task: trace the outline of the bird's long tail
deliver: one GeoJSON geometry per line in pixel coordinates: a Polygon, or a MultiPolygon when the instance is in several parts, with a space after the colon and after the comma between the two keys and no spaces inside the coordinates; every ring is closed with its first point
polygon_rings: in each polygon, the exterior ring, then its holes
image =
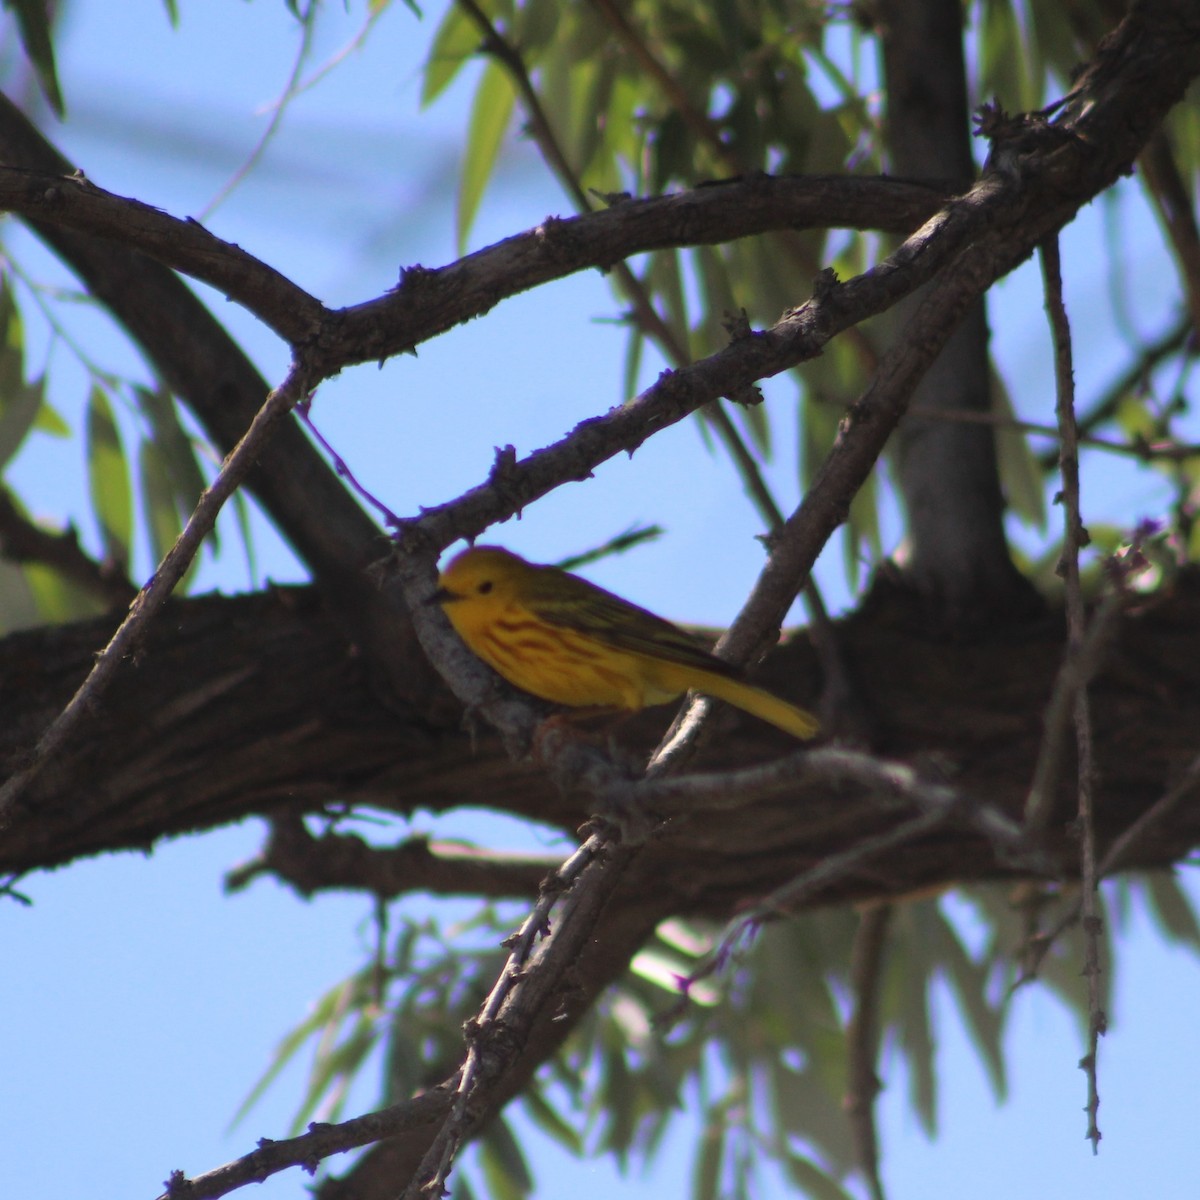
{"type": "Polygon", "coordinates": [[[722,676],[715,673],[706,677],[699,690],[731,704],[803,740],[812,739],[819,730],[819,722],[814,715],[760,688],[736,678],[722,676]]]}

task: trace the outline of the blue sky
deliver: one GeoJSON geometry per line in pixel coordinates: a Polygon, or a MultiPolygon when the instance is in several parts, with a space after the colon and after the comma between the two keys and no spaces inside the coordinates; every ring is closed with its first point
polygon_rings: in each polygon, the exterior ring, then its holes
{"type": "MultiPolygon", "coordinates": [[[[153,1197],[171,1168],[202,1172],[287,1129],[302,1081],[290,1071],[235,1132],[227,1124],[280,1038],[324,989],[362,963],[371,905],[352,896],[301,903],[267,880],[231,899],[221,896],[222,873],[256,849],[262,830],[251,824],[136,854],[90,861],[23,882],[34,908],[0,907],[7,985],[0,993],[7,1087],[0,1091],[8,1187],[22,1197],[153,1197]]],[[[1112,1032],[1101,1046],[1103,1152],[1094,1160],[1084,1140],[1081,1033],[1050,996],[1034,987],[1018,996],[1009,1033],[1011,1098],[998,1108],[947,1003],[941,1027],[942,1135],[929,1143],[906,1108],[902,1071],[891,1062],[882,1109],[886,1172],[894,1197],[1047,1195],[1096,1198],[1193,1194],[1190,1108],[1200,1053],[1192,1017],[1200,966],[1137,916],[1124,937],[1112,1032]]],[[[440,4],[420,23],[396,4],[361,51],[297,101],[260,166],[206,222],[332,304],[362,301],[394,284],[401,265],[439,265],[455,258],[453,202],[447,196],[470,90],[461,84],[432,113],[419,111],[419,61],[440,4]]],[[[398,513],[446,500],[485,475],[495,446],[512,441],[523,454],[619,401],[625,339],[605,279],[593,272],[506,302],[492,314],[420,348],[419,357],[350,371],[320,389],[313,417],[366,485],[398,513]]],[[[200,214],[252,149],[296,49],[292,23],[278,0],[246,4],[182,2],[178,32],[154,0],[117,6],[84,0],[70,7],[59,61],[70,116],[56,140],[98,184],[186,216],[200,214]]],[[[709,454],[693,424],[686,422],[496,531],[496,539],[536,559],[558,559],[643,521],[663,523],[669,535],[653,546],[597,566],[594,579],[678,620],[722,625],[734,614],[760,563],[759,523],[727,464],[709,454]]],[[[1128,308],[1147,329],[1160,329],[1166,308],[1156,230],[1142,207],[1088,209],[1063,243],[1068,299],[1077,328],[1090,333],[1076,366],[1083,397],[1120,361],[1120,337],[1106,311],[1104,221],[1120,221],[1128,308]]],[[[1029,264],[993,292],[994,345],[1011,392],[1032,420],[1051,411],[1047,340],[1035,268],[1029,264]]],[[[36,437],[9,477],[39,515],[76,519],[86,542],[96,541],[81,480],[82,445],[36,437]]],[[[652,1179],[617,1182],[609,1163],[575,1164],[541,1141],[529,1142],[543,1197],[659,1196],[681,1176],[691,1130],[684,1125],[652,1179]]],[[[523,145],[515,143],[481,212],[471,246],[479,247],[569,208],[523,145]]],[[[1084,479],[1085,515],[1127,523],[1161,509],[1164,490],[1145,476],[1106,460],[1084,479]]],[[[236,551],[202,569],[200,587],[234,591],[303,575],[263,522],[256,522],[256,575],[236,551]]],[[[767,473],[786,509],[798,501],[794,414],[785,383],[767,388],[779,450],[767,473]]],[[[209,297],[271,381],[281,378],[287,350],[235,305],[209,297]]],[[[87,381],[60,345],[50,361],[53,402],[77,423],[87,381]]],[[[95,356],[118,371],[140,372],[137,355],[83,311],[77,329],[95,356]]],[[[327,6],[314,61],[349,43],[363,16],[327,6]]],[[[835,605],[848,602],[840,549],[831,549],[818,574],[835,605]]],[[[13,241],[23,268],[40,278],[66,279],[27,239],[13,241]]],[[[302,1196],[305,1178],[293,1171],[253,1191],[266,1199],[302,1196]]],[[[371,1105],[375,1079],[364,1078],[349,1112],[371,1105]]]]}

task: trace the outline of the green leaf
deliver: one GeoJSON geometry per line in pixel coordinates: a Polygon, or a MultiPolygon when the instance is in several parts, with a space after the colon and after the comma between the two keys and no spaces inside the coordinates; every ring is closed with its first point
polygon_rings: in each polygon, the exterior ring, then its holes
{"type": "Polygon", "coordinates": [[[175,505],[170,476],[163,453],[155,443],[143,440],[139,448],[139,477],[143,505],[147,520],[153,561],[160,563],[183,529],[175,505]]]}
{"type": "Polygon", "coordinates": [[[720,1193],[720,1182],[726,1142],[726,1126],[723,1112],[714,1113],[711,1109],[706,1120],[692,1174],[692,1193],[696,1200],[716,1200],[720,1193]]]}
{"type": "Polygon", "coordinates": [[[522,1099],[524,1108],[529,1118],[543,1132],[574,1156],[581,1156],[584,1148],[582,1139],[579,1134],[550,1104],[539,1090],[532,1089],[524,1093],[522,1099]]]}
{"type": "Polygon", "coordinates": [[[248,576],[253,581],[257,576],[256,558],[252,534],[249,503],[242,491],[238,489],[232,497],[232,507],[238,526],[246,556],[248,576]]]}
{"type": "Polygon", "coordinates": [[[939,909],[933,930],[936,954],[957,998],[960,1010],[975,1046],[986,1066],[993,1091],[998,1100],[1006,1095],[1006,1080],[1002,1041],[1004,1023],[1002,1011],[996,1009],[987,999],[988,977],[987,965],[978,963],[971,959],[962,944],[955,929],[939,909]]]}
{"type": "Polygon", "coordinates": [[[430,104],[453,80],[465,62],[479,52],[481,33],[462,7],[450,3],[434,37],[424,69],[424,76],[420,98],[422,106],[430,104]]]}
{"type": "Polygon", "coordinates": [[[306,1042],[327,1027],[335,1027],[355,1002],[355,998],[364,984],[361,973],[339,982],[327,991],[313,1007],[308,1017],[280,1041],[267,1068],[257,1081],[231,1120],[230,1129],[239,1124],[306,1042]]]}
{"type": "Polygon", "coordinates": [[[639,329],[635,327],[630,329],[630,334],[627,342],[622,379],[622,389],[621,402],[624,403],[636,396],[638,379],[645,342],[645,334],[639,329]]]}
{"type": "Polygon", "coordinates": [[[0,469],[10,460],[20,447],[28,433],[35,427],[44,399],[44,376],[28,384],[22,384],[13,392],[0,393],[0,469]]]}
{"type": "Polygon", "coordinates": [[[346,1097],[349,1082],[353,1079],[379,1040],[378,1024],[370,1017],[359,1011],[348,1036],[329,1050],[320,1049],[301,1106],[293,1123],[291,1134],[299,1134],[324,1100],[329,1098],[326,1114],[329,1120],[337,1120],[341,1114],[346,1097]]]}
{"type": "MultiPolygon", "coordinates": [[[[106,611],[106,605],[90,590],[75,583],[53,568],[42,563],[28,562],[21,565],[28,591],[33,596],[40,618],[35,624],[64,623],[100,615],[106,611]]],[[[11,619],[11,609],[5,601],[0,600],[0,612],[4,613],[5,620],[11,619]]]]}
{"type": "Polygon", "coordinates": [[[34,429],[53,437],[66,438],[70,436],[72,430],[66,421],[45,399],[43,394],[43,399],[34,423],[34,429]]]}
{"type": "Polygon", "coordinates": [[[533,1182],[523,1155],[507,1122],[502,1117],[490,1122],[480,1140],[479,1155],[491,1200],[523,1200],[532,1190],[533,1182]]]}
{"type": "Polygon", "coordinates": [[[87,460],[91,501],[101,529],[106,556],[123,564],[128,562],[132,531],[132,494],[128,467],[120,435],[108,397],[99,385],[93,385],[88,400],[86,422],[87,460]]]}
{"type": "Polygon", "coordinates": [[[1142,879],[1155,923],[1163,934],[1170,939],[1200,949],[1200,923],[1188,897],[1171,871],[1154,871],[1145,873],[1142,879]]]}
{"type": "Polygon", "coordinates": [[[451,1195],[451,1200],[475,1200],[475,1194],[465,1173],[460,1170],[455,1172],[453,1189],[451,1195]]]}
{"type": "Polygon", "coordinates": [[[6,8],[15,11],[22,44],[26,54],[33,65],[45,97],[58,117],[62,118],[66,113],[57,77],[51,34],[51,18],[52,8],[48,0],[4,0],[6,8]]]}
{"type": "MultiPolygon", "coordinates": [[[[182,427],[173,396],[168,391],[134,387],[134,393],[140,410],[150,424],[152,438],[169,492],[169,497],[180,519],[185,520],[190,516],[206,486],[194,443],[182,427]]],[[[220,547],[215,527],[210,535],[214,548],[220,547]]]]}
{"type": "Polygon", "coordinates": [[[1002,379],[993,367],[989,370],[991,414],[999,420],[994,435],[998,461],[998,469],[1006,500],[1015,513],[1028,524],[1043,529],[1046,519],[1044,477],[1026,433],[1007,426],[1017,418],[1009,393],[1002,379]]]}
{"type": "Polygon", "coordinates": [[[22,565],[0,558],[0,633],[6,634],[24,628],[31,628],[42,623],[45,618],[31,590],[22,565]]]}
{"type": "Polygon", "coordinates": [[[1027,110],[1037,107],[1040,91],[1037,81],[1040,77],[1040,63],[1030,60],[1036,58],[1035,47],[1022,36],[1014,4],[1007,0],[985,0],[980,28],[980,84],[982,95],[996,95],[1005,108],[1027,110]]]}
{"type": "Polygon", "coordinates": [[[887,990],[895,1002],[891,1009],[909,1072],[911,1102],[928,1136],[936,1134],[936,1084],[934,1068],[934,1048],[929,1009],[929,989],[935,964],[930,929],[933,905],[930,900],[906,905],[899,911],[896,926],[900,929],[902,916],[904,937],[902,948],[890,955],[887,972],[887,990]]]}
{"type": "Polygon", "coordinates": [[[784,1158],[784,1167],[787,1174],[798,1189],[813,1200],[853,1200],[852,1196],[827,1172],[809,1159],[789,1154],[784,1158]]]}
{"type": "Polygon", "coordinates": [[[458,253],[464,253],[467,239],[487,183],[494,169],[514,107],[515,93],[506,70],[492,60],[485,69],[474,99],[458,195],[457,226],[458,253]]]}

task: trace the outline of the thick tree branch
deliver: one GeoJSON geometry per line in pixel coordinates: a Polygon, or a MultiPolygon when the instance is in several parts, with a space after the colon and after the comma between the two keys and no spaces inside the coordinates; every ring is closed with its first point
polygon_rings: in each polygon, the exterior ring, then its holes
{"type": "Polygon", "coordinates": [[[856,228],[907,234],[928,219],[948,198],[942,186],[898,179],[830,176],[774,177],[763,175],[717,182],[670,196],[621,200],[606,210],[571,218],[548,217],[541,225],[441,268],[409,267],[391,295],[342,310],[331,310],[277,271],[192,220],[178,218],[138,201],[106,192],[81,175],[29,169],[14,164],[0,169],[0,208],[31,220],[116,242],[213,286],[244,306],[294,347],[317,347],[329,354],[329,371],[401,353],[491,309],[500,300],[592,266],[607,269],[632,255],[669,247],[715,244],[779,229],[856,228]]]}
{"type": "Polygon", "coordinates": [[[386,900],[418,891],[438,895],[469,895],[493,898],[534,897],[546,875],[558,866],[562,856],[503,853],[423,837],[411,838],[391,847],[372,847],[356,836],[328,832],[318,838],[309,833],[300,815],[287,814],[272,819],[270,836],[260,855],[227,874],[226,887],[231,892],[242,890],[258,877],[268,873],[288,884],[306,898],[325,890],[351,890],[371,893],[386,900]]]}

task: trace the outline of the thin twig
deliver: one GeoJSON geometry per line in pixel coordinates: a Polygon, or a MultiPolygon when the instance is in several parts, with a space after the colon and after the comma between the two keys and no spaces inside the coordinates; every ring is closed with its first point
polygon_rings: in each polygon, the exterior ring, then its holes
{"type": "Polygon", "coordinates": [[[884,1191],[880,1174],[875,1102],[881,1089],[877,1068],[881,1041],[880,1006],[888,932],[895,906],[889,904],[878,904],[866,908],[861,915],[851,951],[850,983],[854,1006],[847,1029],[847,1090],[843,1103],[854,1139],[858,1167],[865,1177],[873,1200],[884,1200],[884,1191]]]}
{"type": "Polygon", "coordinates": [[[1068,639],[1068,650],[1059,669],[1043,720],[1043,734],[1024,810],[1024,826],[1032,836],[1044,832],[1052,819],[1057,798],[1063,752],[1076,708],[1077,698],[1086,688],[1101,666],[1123,607],[1123,597],[1120,592],[1110,592],[1101,601],[1076,652],[1072,653],[1068,639]]]}
{"type": "Polygon", "coordinates": [[[298,418],[329,457],[338,476],[346,481],[353,491],[378,512],[388,529],[396,529],[400,524],[400,518],[361,483],[346,462],[319,430],[311,418],[311,398],[307,397],[296,404],[295,409],[298,418]]]}
{"type": "MultiPolygon", "coordinates": [[[[505,943],[510,949],[510,956],[476,1017],[467,1024],[467,1051],[457,1080],[452,1107],[401,1195],[401,1200],[418,1200],[445,1195],[445,1182],[456,1154],[471,1130],[473,1119],[470,1102],[477,1087],[486,1082],[490,1064],[487,1060],[495,1038],[503,1035],[501,1012],[527,976],[529,965],[539,940],[552,938],[550,912],[560,898],[574,887],[583,885],[580,879],[613,849],[612,833],[595,832],[542,884],[541,895],[521,926],[505,943]]],[[[558,925],[561,931],[569,919],[565,914],[558,925]]]]}
{"type": "Polygon", "coordinates": [[[387,1108],[335,1124],[312,1122],[304,1135],[282,1140],[262,1138],[255,1150],[226,1164],[189,1179],[182,1171],[172,1171],[158,1200],[214,1200],[250,1183],[260,1183],[280,1171],[299,1166],[312,1173],[318,1163],[329,1157],[400,1134],[422,1132],[444,1116],[450,1104],[450,1089],[444,1084],[387,1108]]]}
{"type": "Polygon", "coordinates": [[[294,9],[303,29],[288,79],[281,94],[271,107],[273,112],[266,128],[246,158],[200,213],[198,220],[202,222],[208,220],[246,178],[262,158],[281,124],[289,103],[299,94],[299,83],[301,74],[310,52],[314,34],[316,6],[315,0],[311,0],[303,14],[294,9]]]}
{"type": "Polygon", "coordinates": [[[307,392],[311,372],[308,366],[295,360],[282,384],[272,392],[210,486],[202,494],[188,522],[158,568],[133,601],[127,615],[68,704],[42,735],[24,766],[8,778],[0,789],[0,829],[4,829],[22,796],[52,759],[60,753],[91,711],[100,704],[105,693],[127,663],[131,663],[150,626],[191,563],[225,503],[252,468],[273,428],[307,392]]]}
{"type": "MultiPolygon", "coordinates": [[[[1106,879],[1129,866],[1138,847],[1157,826],[1161,825],[1182,801],[1192,795],[1200,785],[1200,755],[1191,761],[1176,783],[1115,839],[1103,856],[1097,868],[1098,879],[1106,879]]],[[[1062,935],[1080,919],[1082,908],[1082,893],[1068,905],[1051,929],[1030,943],[1029,959],[1020,976],[1012,985],[1012,991],[1036,979],[1039,968],[1046,955],[1062,935]]]]}
{"type": "MultiPolygon", "coordinates": [[[[1135,458],[1144,462],[1164,461],[1177,462],[1200,456],[1200,444],[1183,443],[1167,440],[1121,442],[1092,435],[1077,434],[1076,444],[1135,458]]],[[[986,425],[1000,429],[1059,439],[1062,437],[1060,427],[1019,420],[996,413],[937,409],[919,407],[911,410],[912,415],[918,415],[926,419],[986,425]]]]}
{"type": "MultiPolygon", "coordinates": [[[[1061,267],[1057,235],[1051,235],[1042,242],[1041,253],[1046,303],[1055,349],[1056,406],[1061,437],[1060,452],[1065,529],[1061,570],[1064,578],[1067,622],[1067,658],[1079,664],[1087,632],[1079,569],[1079,551],[1088,541],[1081,519],[1077,429],[1074,408],[1074,388],[1070,329],[1062,294],[1061,267]]],[[[1089,699],[1086,685],[1075,689],[1074,716],[1078,764],[1078,832],[1080,841],[1081,909],[1085,939],[1084,964],[1089,1013],[1088,1046],[1081,1064],[1087,1078],[1087,1135],[1096,1154],[1101,1135],[1098,1123],[1099,1094],[1097,1065],[1099,1037],[1106,1031],[1106,1016],[1102,1007],[1100,936],[1102,931],[1097,883],[1093,785],[1095,772],[1089,699]]]]}
{"type": "Polygon", "coordinates": [[[693,983],[723,968],[735,953],[765,921],[788,913],[832,884],[845,878],[870,859],[908,844],[935,830],[951,820],[954,815],[953,807],[929,809],[884,832],[862,839],[844,851],[829,855],[795,878],[774,891],[728,926],[718,945],[703,965],[690,975],[686,982],[693,983]]]}

